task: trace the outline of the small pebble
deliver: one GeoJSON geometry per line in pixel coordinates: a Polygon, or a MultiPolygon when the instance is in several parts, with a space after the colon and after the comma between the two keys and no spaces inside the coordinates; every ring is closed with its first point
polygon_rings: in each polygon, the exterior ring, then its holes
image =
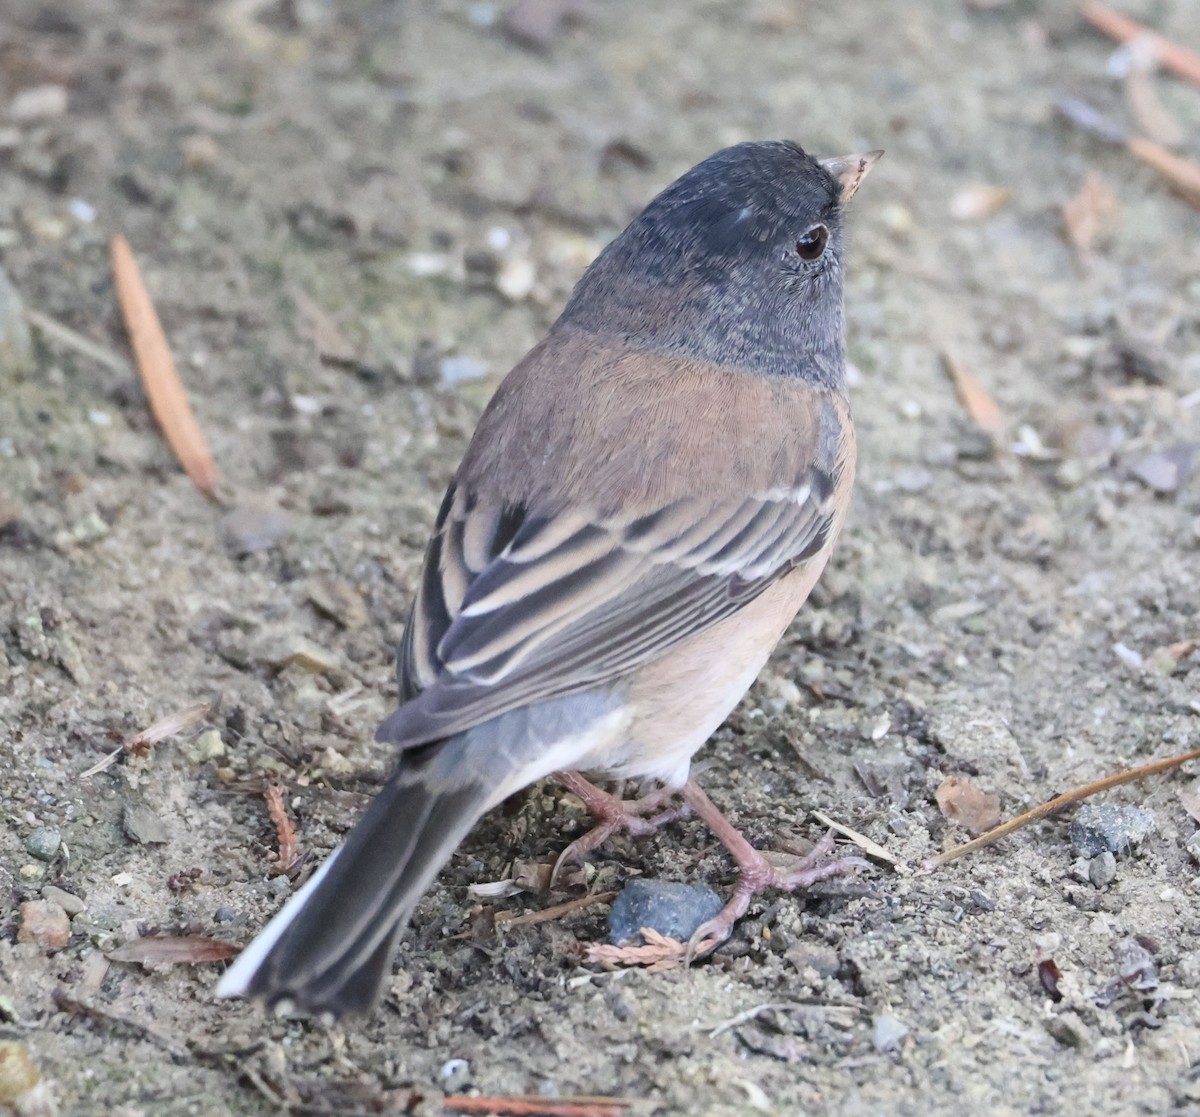
{"type": "Polygon", "coordinates": [[[901,1043],[910,1032],[910,1028],[899,1020],[887,1013],[880,1013],[873,1018],[872,1042],[876,1051],[882,1053],[899,1050],[901,1043]]]}
{"type": "Polygon", "coordinates": [[[724,905],[722,900],[711,888],[668,881],[636,879],[627,883],[612,905],[609,917],[610,941],[614,946],[632,942],[641,943],[640,929],[650,928],[665,936],[686,942],[701,925],[718,914],[724,905]]]}
{"type": "Polygon", "coordinates": [[[277,544],[287,533],[289,526],[288,517],[282,511],[266,506],[246,505],[234,509],[221,520],[221,534],[223,542],[229,550],[239,557],[266,551],[277,544]]]}
{"type": "Polygon", "coordinates": [[[30,1091],[39,1084],[40,1076],[36,1065],[24,1046],[13,1040],[0,1041],[0,1105],[6,1108],[13,1107],[30,1091]]]}
{"type": "Polygon", "coordinates": [[[335,654],[305,637],[294,635],[279,643],[270,645],[264,649],[263,657],[274,669],[281,670],[294,665],[313,674],[326,674],[339,669],[339,660],[335,654]]]}
{"type": "Polygon", "coordinates": [[[362,597],[353,586],[343,579],[327,574],[317,574],[306,585],[306,598],[317,610],[347,629],[362,628],[369,620],[369,615],[362,597]]]}
{"type": "Polygon", "coordinates": [[[1115,878],[1117,869],[1116,859],[1113,852],[1107,850],[1090,859],[1088,863],[1088,880],[1097,888],[1107,887],[1115,878]]]}
{"type": "Polygon", "coordinates": [[[17,935],[18,942],[31,942],[48,949],[60,949],[66,946],[70,938],[70,921],[65,910],[57,904],[44,900],[32,900],[20,904],[20,923],[17,935]]]}
{"type": "Polygon", "coordinates": [[[1065,1012],[1059,1015],[1049,1017],[1045,1022],[1046,1031],[1063,1046],[1086,1050],[1090,1045],[1089,1031],[1075,1012],[1065,1012]]]}
{"type": "Polygon", "coordinates": [[[68,104],[68,92],[63,86],[54,84],[45,84],[27,88],[18,93],[10,103],[8,115],[13,120],[19,123],[30,123],[47,119],[61,115],[66,111],[68,104]]]}
{"type": "Polygon", "coordinates": [[[201,763],[223,757],[226,751],[225,744],[219,730],[209,729],[199,735],[194,742],[193,749],[197,761],[201,763]]]}
{"type": "Polygon", "coordinates": [[[85,911],[87,906],[83,899],[65,890],[52,885],[47,885],[42,888],[42,899],[58,905],[66,912],[69,917],[73,917],[85,911]]]}
{"type": "Polygon", "coordinates": [[[534,51],[547,51],[559,36],[574,7],[572,0],[516,0],[515,4],[506,11],[500,21],[501,28],[510,39],[520,45],[534,51]]]}
{"type": "Polygon", "coordinates": [[[1194,467],[1197,448],[1196,444],[1185,443],[1163,450],[1154,452],[1142,458],[1131,466],[1132,474],[1153,490],[1165,494],[1175,493],[1186,482],[1194,467]]]}
{"type": "Polygon", "coordinates": [[[497,273],[494,282],[497,291],[511,302],[519,302],[528,297],[534,286],[536,279],[536,268],[532,261],[525,257],[514,256],[504,260],[497,273]]]}
{"type": "Polygon", "coordinates": [[[143,805],[126,804],[123,814],[123,828],[126,835],[132,840],[141,844],[162,844],[167,842],[169,837],[167,827],[151,809],[143,805]]]}
{"type": "MultiPolygon", "coordinates": [[[[1114,854],[1125,854],[1156,829],[1156,820],[1151,812],[1143,808],[1132,806],[1119,806],[1109,803],[1086,802],[1079,808],[1070,826],[1070,839],[1075,852],[1080,856],[1094,858],[1107,851],[1114,854]]],[[[1091,869],[1089,864],[1089,880],[1091,877],[1091,869]]]]}
{"type": "Polygon", "coordinates": [[[439,367],[441,381],[445,384],[451,384],[480,379],[487,375],[487,368],[481,361],[468,357],[448,357],[441,360],[439,367]]]}
{"type": "Polygon", "coordinates": [[[40,860],[47,862],[52,861],[57,854],[61,846],[61,834],[52,828],[38,827],[25,839],[25,847],[30,854],[40,860]]]}

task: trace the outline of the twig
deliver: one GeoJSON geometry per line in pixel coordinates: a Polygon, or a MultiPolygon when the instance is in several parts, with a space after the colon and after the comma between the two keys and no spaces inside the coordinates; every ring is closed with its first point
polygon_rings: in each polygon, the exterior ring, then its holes
{"type": "Polygon", "coordinates": [[[1063,794],[991,830],[977,838],[946,851],[924,862],[923,868],[932,870],[995,842],[1002,837],[1056,812],[1066,806],[1112,788],[1172,769],[1188,761],[1200,758],[1200,748],[1186,753],[1138,767],[1129,771],[1109,776],[1063,794]]]}
{"type": "Polygon", "coordinates": [[[613,1117],[627,1110],[633,1103],[629,1099],[589,1096],[556,1099],[532,1096],[482,1096],[448,1095],[441,1104],[448,1113],[496,1115],[494,1117],[613,1117]]]}
{"type": "Polygon", "coordinates": [[[1172,42],[1129,17],[1110,8],[1096,0],[1082,0],[1080,11],[1084,18],[1103,33],[1118,42],[1125,43],[1135,39],[1144,38],[1151,43],[1162,66],[1180,78],[1200,88],[1200,56],[1172,42]]]}
{"type": "Polygon", "coordinates": [[[212,702],[200,702],[163,718],[141,731],[93,766],[81,774],[80,778],[88,778],[112,766],[118,757],[124,753],[144,754],[150,747],[204,719],[212,709],[212,702]]]}
{"type": "Polygon", "coordinates": [[[769,1002],[756,1005],[730,1018],[716,1024],[696,1025],[701,1030],[707,1031],[709,1038],[714,1038],[726,1031],[756,1019],[765,1012],[848,1013],[852,1016],[863,1011],[860,1007],[855,1005],[794,1002],[769,1002]]]}
{"type": "Polygon", "coordinates": [[[52,998],[58,1010],[73,1015],[82,1015],[101,1023],[115,1024],[133,1031],[161,1047],[176,1057],[189,1057],[191,1053],[185,1045],[149,1025],[71,996],[63,987],[59,986],[53,990],[52,998]]]}
{"type": "Polygon", "coordinates": [[[150,965],[196,964],[228,960],[238,954],[240,949],[236,944],[200,936],[145,936],[109,951],[106,956],[109,960],[150,965]]]}
{"type": "Polygon", "coordinates": [[[289,816],[284,802],[282,785],[271,783],[264,788],[263,797],[266,803],[268,814],[276,830],[278,849],[278,861],[274,875],[284,875],[294,866],[300,855],[295,828],[289,816]]]}
{"type": "Polygon", "coordinates": [[[823,825],[845,836],[869,856],[893,865],[901,864],[900,860],[883,847],[868,837],[846,826],[835,821],[820,811],[810,809],[810,814],[823,825]]]}
{"type": "Polygon", "coordinates": [[[1134,134],[1109,120],[1089,103],[1073,97],[1062,97],[1055,103],[1059,113],[1074,125],[1106,142],[1122,146],[1137,158],[1159,173],[1171,189],[1186,202],[1196,208],[1200,208],[1200,165],[1175,154],[1151,140],[1134,134]]]}
{"type": "Polygon", "coordinates": [[[209,498],[216,500],[217,474],[210,449],[191,408],[171,354],[166,337],[128,243],[123,235],[117,234],[111,242],[112,263],[119,301],[138,367],[153,413],[174,453],[197,488],[209,498]]]}
{"type": "Polygon", "coordinates": [[[46,336],[68,348],[72,349],[118,373],[126,376],[134,371],[129,363],[117,354],[93,341],[77,331],[38,311],[30,308],[25,308],[24,315],[29,324],[46,336]]]}
{"type": "Polygon", "coordinates": [[[1153,140],[1137,135],[1130,135],[1124,144],[1133,155],[1159,173],[1180,197],[1194,207],[1200,208],[1200,165],[1173,153],[1153,140]]]}
{"type": "MultiPolygon", "coordinates": [[[[588,895],[575,900],[565,902],[543,909],[518,915],[508,912],[495,913],[494,921],[496,925],[504,924],[510,927],[536,924],[557,919],[599,903],[611,902],[618,894],[614,891],[607,891],[588,895]]],[[[449,936],[450,941],[472,938],[475,932],[468,931],[449,936]]]]}

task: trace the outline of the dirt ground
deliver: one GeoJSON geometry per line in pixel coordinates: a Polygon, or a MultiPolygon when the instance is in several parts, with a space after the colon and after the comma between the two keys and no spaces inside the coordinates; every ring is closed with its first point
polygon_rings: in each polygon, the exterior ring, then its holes
{"type": "MultiPolygon", "coordinates": [[[[1067,93],[1127,120],[1122,86],[1104,71],[1112,47],[1064,3],[577,2],[546,32],[519,22],[557,3],[322,1],[5,0],[0,20],[0,264],[24,303],[121,359],[104,361],[37,328],[26,361],[11,317],[0,331],[0,490],[0,1038],[35,1063],[62,1114],[439,1113],[441,1093],[619,1095],[646,1114],[1200,1113],[1200,878],[1195,767],[1110,792],[1103,801],[1149,809],[1156,830],[1118,858],[1080,859],[1063,816],[930,874],[924,859],[967,836],[941,815],[933,793],[953,773],[998,796],[1005,817],[1095,777],[1200,745],[1200,655],[1177,642],[1200,639],[1200,482],[1187,469],[1200,437],[1200,218],[1125,152],[1071,129],[1052,108],[1067,93]],[[547,783],[483,822],[419,909],[380,1011],[335,1031],[213,998],[219,964],[147,968],[105,956],[147,932],[246,942],[288,895],[261,789],[276,778],[314,861],[345,833],[388,762],[371,733],[391,703],[393,654],[437,504],[489,392],[552,320],[585,263],[662,185],[721,145],[786,136],[823,155],[887,149],[853,206],[847,308],[861,459],[854,515],[830,571],[751,694],[703,753],[708,789],[762,848],[822,833],[814,808],[878,841],[900,862],[813,895],[760,899],[728,945],[692,970],[592,972],[572,948],[606,937],[606,906],[459,939],[495,912],[529,913],[643,875],[730,888],[729,859],[695,821],[606,846],[569,890],[479,902],[466,886],[505,878],[515,861],[549,863],[583,824],[578,804],[547,783]],[[117,230],[133,243],[222,475],[223,507],[200,497],[168,453],[130,370],[106,253],[117,230]],[[1116,201],[1087,253],[1066,242],[1062,207],[1093,174],[1116,201]],[[206,720],[87,779],[80,775],[146,726],[204,700],[217,703],[206,720]],[[941,366],[944,352],[976,376],[1002,409],[1005,428],[993,441],[972,425],[941,366]],[[18,905],[48,897],[50,924],[37,942],[18,905]]],[[[1195,2],[1125,0],[1123,7],[1198,50],[1195,2]]],[[[1160,76],[1151,85],[1200,158],[1200,92],[1160,76]]]]}

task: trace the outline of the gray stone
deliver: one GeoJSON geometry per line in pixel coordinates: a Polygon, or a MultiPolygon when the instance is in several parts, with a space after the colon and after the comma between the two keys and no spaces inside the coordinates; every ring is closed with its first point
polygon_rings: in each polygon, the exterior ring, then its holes
{"type": "Polygon", "coordinates": [[[43,899],[58,905],[71,917],[86,911],[86,902],[78,896],[65,890],[52,885],[47,885],[42,888],[41,893],[43,899]]]}
{"type": "Polygon", "coordinates": [[[143,805],[126,805],[123,814],[123,830],[130,839],[141,844],[162,844],[167,842],[169,835],[166,825],[151,809],[143,805]]]}
{"type": "Polygon", "coordinates": [[[32,832],[25,840],[25,847],[30,855],[42,861],[49,862],[53,860],[58,853],[61,845],[61,836],[58,831],[51,828],[39,827],[32,832]]]}
{"type": "Polygon", "coordinates": [[[686,942],[700,925],[719,914],[724,902],[713,890],[706,887],[666,881],[636,879],[627,883],[614,902],[609,915],[610,942],[615,945],[642,941],[640,929],[650,928],[665,936],[686,942]]]}
{"type": "Polygon", "coordinates": [[[1076,854],[1091,859],[1107,851],[1116,855],[1125,854],[1156,829],[1156,822],[1152,813],[1144,808],[1103,803],[1087,802],[1080,807],[1070,826],[1070,839],[1076,854]]]}
{"type": "Polygon", "coordinates": [[[899,1050],[903,1040],[910,1032],[909,1027],[895,1017],[884,1012],[874,1017],[872,1023],[872,1042],[876,1051],[882,1053],[899,1050]]]}
{"type": "Polygon", "coordinates": [[[1115,879],[1117,868],[1115,855],[1110,851],[1106,850],[1092,858],[1088,863],[1088,878],[1093,885],[1098,888],[1104,888],[1115,879]]]}

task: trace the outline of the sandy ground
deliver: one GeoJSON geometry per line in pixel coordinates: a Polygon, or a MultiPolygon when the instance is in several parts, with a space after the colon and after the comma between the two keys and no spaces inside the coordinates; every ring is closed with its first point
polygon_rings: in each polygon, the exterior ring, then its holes
{"type": "MultiPolygon", "coordinates": [[[[506,32],[507,4],[7,0],[0,18],[0,264],[26,304],[127,360],[107,259],[107,238],[124,230],[138,255],[222,473],[225,508],[200,498],[165,449],[132,374],[35,331],[30,359],[0,361],[0,1038],[34,1061],[63,1114],[438,1113],[441,1093],[623,1095],[637,1114],[1200,1112],[1200,922],[1193,768],[1106,795],[1150,810],[1157,828],[1129,854],[1088,863],[1072,847],[1067,819],[1046,822],[931,875],[921,861],[965,836],[941,816],[933,792],[953,773],[996,795],[1006,816],[1089,779],[1198,744],[1200,659],[1173,643],[1200,638],[1200,482],[1171,472],[1200,438],[1200,218],[1144,168],[1056,119],[1053,98],[1072,92],[1125,120],[1123,93],[1103,71],[1111,47],[1062,3],[586,3],[537,50],[506,32]],[[830,572],[758,684],[707,749],[709,791],[763,848],[821,833],[814,807],[878,840],[902,863],[817,895],[762,899],[717,957],[688,971],[590,973],[573,947],[605,937],[605,905],[471,939],[450,937],[487,920],[466,885],[504,878],[514,861],[550,862],[582,824],[578,803],[546,784],[486,819],[419,909],[382,1009],[336,1032],[213,999],[218,964],[145,969],[104,955],[147,932],[246,941],[288,894],[261,793],[266,777],[281,781],[305,851],[318,858],[350,825],[387,761],[370,736],[390,702],[392,657],[436,505],[482,406],[503,372],[544,332],[585,263],[663,184],[718,146],[785,135],[822,154],[888,149],[855,203],[847,303],[861,461],[855,512],[830,572]],[[1065,241],[1062,206],[1095,173],[1120,207],[1084,258],[1065,241]],[[80,774],[147,725],[201,701],[219,702],[206,722],[84,780],[80,774]],[[941,366],[942,351],[975,374],[1000,405],[1006,426],[993,443],[971,426],[941,366]],[[19,941],[19,904],[46,898],[75,912],[65,947],[19,941]],[[951,216],[973,183],[1011,192],[994,212],[951,216]],[[1045,958],[1060,970],[1056,1000],[1037,976],[1045,958]]],[[[635,874],[730,887],[731,864],[699,824],[683,821],[642,842],[615,840],[595,858],[585,886],[599,892],[635,874]]],[[[1132,0],[1125,7],[1198,49],[1196,3],[1132,0]]],[[[1154,87],[1200,157],[1200,92],[1160,77],[1154,87]]],[[[581,879],[562,894],[525,893],[493,905],[518,915],[584,895],[581,879]]]]}

